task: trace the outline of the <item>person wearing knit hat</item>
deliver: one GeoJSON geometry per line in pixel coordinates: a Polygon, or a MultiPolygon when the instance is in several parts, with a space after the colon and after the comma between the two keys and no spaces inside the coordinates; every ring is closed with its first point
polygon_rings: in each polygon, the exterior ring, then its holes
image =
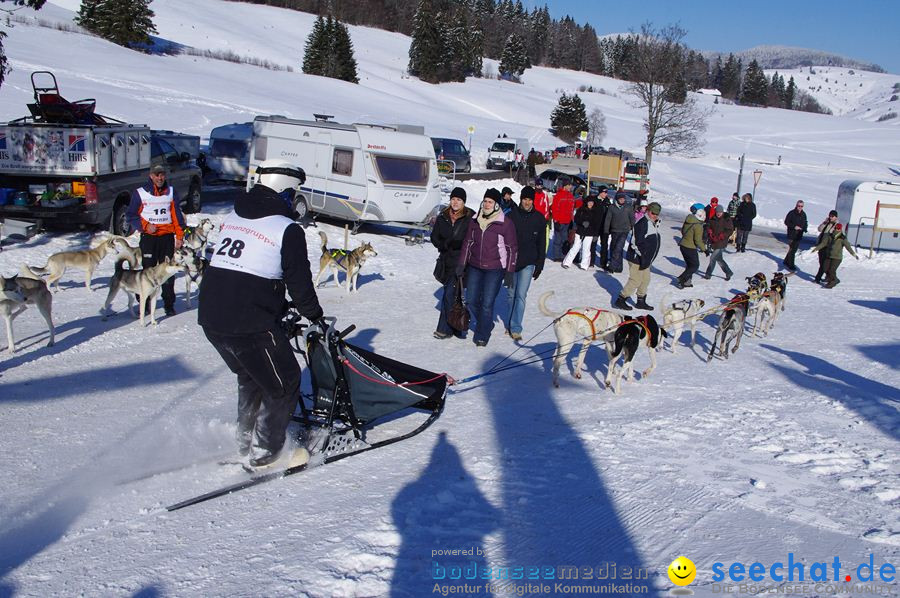
{"type": "Polygon", "coordinates": [[[499,205],[500,192],[491,187],[485,193],[478,214],[469,220],[468,228],[456,268],[456,275],[461,277],[466,272],[466,300],[475,327],[474,340],[477,347],[487,346],[494,324],[494,305],[506,272],[515,273],[518,248],[516,230],[513,221],[505,215],[499,205]]]}
{"type": "MultiPolygon", "coordinates": [[[[838,221],[838,212],[835,210],[831,210],[828,216],[817,228],[819,235],[817,239],[817,244],[821,243],[823,240],[834,232],[836,226],[841,225],[838,221]]],[[[814,279],[815,283],[821,283],[822,277],[826,274],[828,258],[827,252],[818,251],[819,268],[814,279]]]]}
{"type": "Polygon", "coordinates": [[[708,232],[708,240],[711,251],[711,256],[703,278],[710,280],[715,267],[718,263],[725,274],[725,281],[731,280],[733,273],[729,266],[725,261],[724,254],[729,239],[734,229],[731,218],[726,215],[724,207],[720,205],[716,205],[713,216],[709,223],[708,232]]]}
{"type": "Polygon", "coordinates": [[[576,210],[574,217],[574,222],[576,230],[576,235],[569,250],[562,263],[562,268],[569,268],[574,262],[580,251],[581,257],[579,267],[583,270],[588,269],[590,261],[592,244],[600,233],[602,222],[599,218],[600,214],[595,208],[596,197],[592,195],[586,198],[584,205],[576,210]]]}
{"type": "Polygon", "coordinates": [[[661,211],[660,204],[653,202],[648,205],[645,214],[635,223],[631,242],[626,254],[629,270],[628,280],[613,305],[617,308],[627,311],[632,310],[626,301],[633,293],[637,293],[636,308],[651,311],[655,308],[646,302],[651,273],[651,266],[658,254],[661,242],[659,231],[659,215],[661,211]]]}
{"type": "Polygon", "coordinates": [[[508,187],[503,187],[500,193],[500,198],[499,203],[500,207],[507,216],[515,205],[512,199],[513,191],[508,187]]]}
{"type": "Polygon", "coordinates": [[[470,221],[475,215],[473,210],[465,206],[466,192],[462,187],[455,187],[450,195],[450,205],[439,213],[432,229],[430,240],[439,252],[433,276],[443,285],[443,293],[440,305],[438,324],[432,336],[438,339],[446,339],[451,337],[466,338],[466,331],[453,330],[447,320],[456,297],[459,280],[455,273],[456,268],[470,221]]]}
{"type": "Polygon", "coordinates": [[[609,235],[609,260],[605,271],[612,273],[618,273],[623,271],[624,248],[628,235],[632,231],[633,223],[633,211],[626,206],[627,194],[620,191],[615,194],[615,200],[608,209],[604,218],[601,235],[609,235]]]}
{"type": "Polygon", "coordinates": [[[546,240],[547,227],[544,215],[535,209],[534,192],[533,187],[527,186],[520,191],[520,204],[508,214],[515,226],[517,242],[517,252],[515,272],[506,274],[509,305],[509,315],[506,325],[507,334],[514,340],[522,340],[522,326],[527,296],[532,280],[537,280],[543,270],[547,245],[546,240]]]}
{"type": "Polygon", "coordinates": [[[843,259],[843,251],[845,249],[858,260],[859,256],[854,252],[853,248],[847,239],[842,224],[838,222],[834,226],[834,230],[813,248],[810,252],[826,252],[827,262],[826,267],[825,288],[831,289],[841,282],[837,276],[837,271],[843,259]]]}
{"type": "Polygon", "coordinates": [[[567,176],[560,176],[557,180],[557,188],[551,206],[551,215],[553,223],[553,241],[549,252],[552,260],[561,262],[567,250],[569,232],[574,214],[576,209],[581,206],[581,202],[576,200],[572,192],[572,180],[567,176]],[[562,250],[566,245],[566,251],[562,250]]]}
{"type": "Polygon", "coordinates": [[[681,230],[681,239],[679,247],[685,262],[685,270],[676,278],[675,285],[680,289],[693,286],[691,280],[693,274],[699,270],[699,250],[705,248],[703,240],[703,222],[705,214],[704,205],[700,203],[696,203],[691,206],[691,212],[684,220],[681,230]]]}

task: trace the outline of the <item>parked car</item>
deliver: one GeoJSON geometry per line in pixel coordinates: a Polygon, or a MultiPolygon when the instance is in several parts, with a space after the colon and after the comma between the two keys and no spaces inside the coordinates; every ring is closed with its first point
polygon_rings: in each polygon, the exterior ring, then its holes
{"type": "Polygon", "coordinates": [[[576,174],[565,173],[557,170],[547,169],[537,176],[542,180],[544,188],[554,192],[557,190],[557,181],[558,177],[563,176],[569,177],[572,181],[575,188],[579,186],[584,186],[587,188],[586,178],[580,174],[574,175],[576,174]]]}
{"type": "Polygon", "coordinates": [[[455,163],[455,168],[456,172],[471,172],[471,161],[469,152],[461,141],[457,139],[447,138],[437,138],[433,137],[431,138],[437,160],[451,161],[455,163]]]}

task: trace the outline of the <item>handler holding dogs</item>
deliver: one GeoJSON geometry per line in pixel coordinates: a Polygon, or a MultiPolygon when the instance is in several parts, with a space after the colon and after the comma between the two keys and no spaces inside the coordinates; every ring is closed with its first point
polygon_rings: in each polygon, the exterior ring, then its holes
{"type": "Polygon", "coordinates": [[[236,200],[234,209],[223,222],[213,256],[200,285],[198,320],[210,342],[238,379],[237,443],[240,455],[249,455],[249,464],[254,467],[269,465],[278,459],[285,443],[286,430],[299,398],[300,368],[280,322],[286,308],[285,289],[301,315],[327,329],[314,287],[303,228],[291,219],[295,189],[305,182],[305,172],[290,163],[267,159],[257,167],[258,181],[251,190],[236,200]]]}

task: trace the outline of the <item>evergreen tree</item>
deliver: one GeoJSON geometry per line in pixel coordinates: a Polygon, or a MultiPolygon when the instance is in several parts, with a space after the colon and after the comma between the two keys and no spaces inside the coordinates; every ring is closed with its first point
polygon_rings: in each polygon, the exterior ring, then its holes
{"type": "Polygon", "coordinates": [[[755,59],[749,63],[743,82],[743,87],[740,98],[742,104],[766,106],[768,101],[768,82],[762,70],[755,59]]]}
{"type": "Polygon", "coordinates": [[[777,107],[783,107],[784,105],[785,86],[784,79],[776,71],[772,76],[768,89],[768,106],[777,107]]]}
{"type": "Polygon", "coordinates": [[[426,82],[435,83],[440,81],[440,72],[443,60],[443,41],[439,26],[438,14],[431,0],[420,0],[414,19],[412,39],[409,52],[408,72],[426,82]]]}
{"type": "Polygon", "coordinates": [[[157,32],[152,20],[154,12],[149,8],[150,0],[84,0],[75,19],[77,23],[89,31],[114,43],[126,47],[132,47],[146,45],[151,42],[150,34],[157,32]]]}
{"type": "Polygon", "coordinates": [[[717,56],[715,64],[711,70],[708,87],[719,90],[721,93],[721,88],[723,80],[723,69],[721,57],[717,56]]]}
{"type": "Polygon", "coordinates": [[[516,81],[523,74],[525,70],[531,66],[528,61],[528,55],[523,41],[521,37],[515,34],[511,34],[507,39],[504,48],[499,69],[501,74],[516,81]]]}
{"type": "Polygon", "coordinates": [[[556,136],[568,143],[572,143],[578,138],[581,131],[589,131],[589,123],[583,102],[577,94],[569,95],[563,93],[551,114],[551,125],[556,131],[556,136]]]}
{"type": "Polygon", "coordinates": [[[358,83],[357,64],[354,57],[353,46],[351,38],[347,26],[339,21],[335,20],[333,25],[332,36],[332,52],[336,58],[335,69],[330,73],[324,75],[352,83],[358,83]]]}
{"type": "Polygon", "coordinates": [[[671,85],[666,90],[665,100],[675,104],[683,104],[687,97],[687,84],[682,70],[680,69],[676,71],[673,77],[671,85]]]}
{"type": "Polygon", "coordinates": [[[796,84],[792,75],[785,89],[783,100],[783,104],[785,108],[790,109],[794,109],[794,101],[796,94],[796,84]]]}
{"type": "Polygon", "coordinates": [[[722,79],[719,90],[724,98],[733,100],[737,98],[741,87],[741,66],[740,61],[735,58],[733,54],[729,54],[722,71],[722,79]]]}
{"type": "Polygon", "coordinates": [[[313,28],[306,42],[302,67],[303,72],[307,74],[321,75],[324,69],[324,54],[327,47],[327,43],[324,18],[320,15],[314,23],[313,28]]]}

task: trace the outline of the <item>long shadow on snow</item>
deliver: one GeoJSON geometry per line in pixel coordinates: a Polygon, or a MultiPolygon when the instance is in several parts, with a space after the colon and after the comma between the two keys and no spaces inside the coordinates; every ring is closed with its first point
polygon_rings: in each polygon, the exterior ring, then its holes
{"type": "MultiPolygon", "coordinates": [[[[623,566],[647,570],[640,554],[623,524],[599,473],[597,465],[576,432],[558,409],[547,377],[542,368],[528,366],[516,372],[514,383],[508,378],[489,385],[488,396],[497,436],[498,454],[503,455],[502,474],[503,527],[505,553],[499,567],[555,567],[558,582],[560,567],[577,567],[581,576],[588,568],[592,568],[594,579],[567,581],[563,585],[600,587],[612,582],[622,585],[629,582],[622,579],[596,579],[604,563],[615,564],[620,572],[623,566]]],[[[640,582],[649,588],[648,596],[658,595],[651,578],[640,582]]],[[[552,592],[539,595],[556,595],[554,583],[549,583],[552,592]]]]}
{"type": "Polygon", "coordinates": [[[871,423],[890,436],[896,438],[900,437],[900,418],[896,406],[889,403],[900,403],[900,390],[892,386],[873,380],[836,366],[829,362],[817,357],[784,349],[768,344],[761,344],[760,347],[776,352],[792,359],[807,370],[801,372],[796,368],[773,363],[769,364],[790,381],[799,386],[805,387],[841,402],[860,416],[869,419],[871,423]]]}
{"type": "MultiPolygon", "coordinates": [[[[396,527],[402,537],[392,581],[391,596],[395,598],[417,598],[431,594],[435,583],[463,584],[467,581],[452,581],[447,577],[451,575],[459,580],[465,570],[481,572],[485,566],[483,538],[498,527],[499,513],[483,496],[474,480],[464,467],[459,454],[447,437],[446,432],[441,432],[431,454],[430,462],[418,479],[410,483],[399,492],[392,503],[392,516],[396,527]],[[432,550],[472,550],[472,555],[432,556],[432,550]],[[455,567],[459,567],[459,576],[455,567]]],[[[484,586],[482,581],[475,580],[468,583],[484,586]]]]}
{"type": "Polygon", "coordinates": [[[888,297],[884,300],[879,300],[875,301],[871,300],[849,300],[848,303],[876,310],[895,316],[900,316],[900,297],[888,297]]]}
{"type": "Polygon", "coordinates": [[[893,369],[900,369],[900,343],[896,343],[885,345],[855,345],[854,348],[870,360],[882,363],[893,369]]]}

